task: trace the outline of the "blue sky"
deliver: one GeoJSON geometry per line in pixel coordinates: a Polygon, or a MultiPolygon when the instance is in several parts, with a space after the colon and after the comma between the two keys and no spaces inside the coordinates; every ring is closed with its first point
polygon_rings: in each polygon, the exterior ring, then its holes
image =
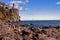
{"type": "MultiPolygon", "coordinates": [[[[19,15],[21,16],[21,20],[60,20],[60,4],[55,4],[58,2],[60,2],[60,0],[29,0],[29,3],[28,3],[24,5],[23,6],[23,10],[19,11],[19,15]],[[29,8],[29,10],[24,10],[25,8],[29,8]]],[[[7,2],[11,1],[9,0],[3,0],[1,1],[7,2]]],[[[20,6],[19,5],[19,7],[20,7],[20,6]]]]}

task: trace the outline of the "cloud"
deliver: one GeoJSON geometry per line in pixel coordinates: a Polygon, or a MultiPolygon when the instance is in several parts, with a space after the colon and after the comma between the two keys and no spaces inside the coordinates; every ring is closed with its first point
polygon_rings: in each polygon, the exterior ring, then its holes
{"type": "Polygon", "coordinates": [[[26,0],[27,4],[29,1],[30,0],[26,0]]]}
{"type": "Polygon", "coordinates": [[[30,10],[30,8],[25,8],[25,10],[30,10]]]}
{"type": "Polygon", "coordinates": [[[60,17],[56,16],[52,16],[48,15],[49,16],[39,15],[32,15],[24,14],[26,15],[21,15],[21,20],[60,20],[60,17]]]}
{"type": "MultiPolygon", "coordinates": [[[[10,1],[10,6],[12,7],[14,2],[15,6],[15,8],[18,8],[19,10],[23,10],[23,4],[24,5],[28,3],[29,1],[30,0],[21,1],[23,0],[18,1],[20,0],[13,0],[15,1],[10,1]],[[21,4],[22,6],[22,7],[20,6],[21,4]]],[[[24,8],[24,10],[29,10],[29,8],[24,8]]]]}
{"type": "Polygon", "coordinates": [[[16,8],[20,7],[17,5],[21,4],[24,5],[25,3],[26,2],[18,1],[11,1],[10,4],[11,8],[13,6],[13,2],[15,4],[15,8],[16,8]]]}
{"type": "Polygon", "coordinates": [[[12,1],[9,3],[14,4],[12,3],[19,4],[21,3],[24,4],[24,2],[20,1],[12,1]]]}
{"type": "Polygon", "coordinates": [[[56,4],[60,4],[60,2],[56,2],[56,4]]]}
{"type": "Polygon", "coordinates": [[[23,7],[20,7],[19,10],[23,10],[23,7]]]}

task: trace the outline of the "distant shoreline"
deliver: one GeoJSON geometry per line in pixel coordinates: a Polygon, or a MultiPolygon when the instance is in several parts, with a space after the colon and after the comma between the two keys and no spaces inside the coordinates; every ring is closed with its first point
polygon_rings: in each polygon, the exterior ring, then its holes
{"type": "Polygon", "coordinates": [[[60,20],[20,20],[23,21],[60,21],[60,20]]]}

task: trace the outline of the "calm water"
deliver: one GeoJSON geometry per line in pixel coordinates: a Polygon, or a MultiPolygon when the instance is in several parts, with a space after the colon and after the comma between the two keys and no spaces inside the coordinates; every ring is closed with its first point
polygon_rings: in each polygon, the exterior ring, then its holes
{"type": "Polygon", "coordinates": [[[55,26],[60,26],[60,20],[42,20],[40,21],[22,21],[17,23],[22,24],[33,24],[37,26],[50,26],[48,25],[55,26]]]}

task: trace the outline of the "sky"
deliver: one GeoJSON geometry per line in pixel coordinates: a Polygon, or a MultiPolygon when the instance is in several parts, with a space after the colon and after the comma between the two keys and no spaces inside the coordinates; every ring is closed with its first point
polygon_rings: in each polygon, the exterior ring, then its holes
{"type": "MultiPolygon", "coordinates": [[[[23,6],[22,3],[19,7],[19,14],[21,18],[21,20],[60,20],[60,0],[27,0],[29,1],[26,0],[26,2],[23,6]]],[[[8,3],[12,0],[1,0],[7,3],[8,3]]],[[[23,1],[25,0],[21,0],[23,1]]]]}

